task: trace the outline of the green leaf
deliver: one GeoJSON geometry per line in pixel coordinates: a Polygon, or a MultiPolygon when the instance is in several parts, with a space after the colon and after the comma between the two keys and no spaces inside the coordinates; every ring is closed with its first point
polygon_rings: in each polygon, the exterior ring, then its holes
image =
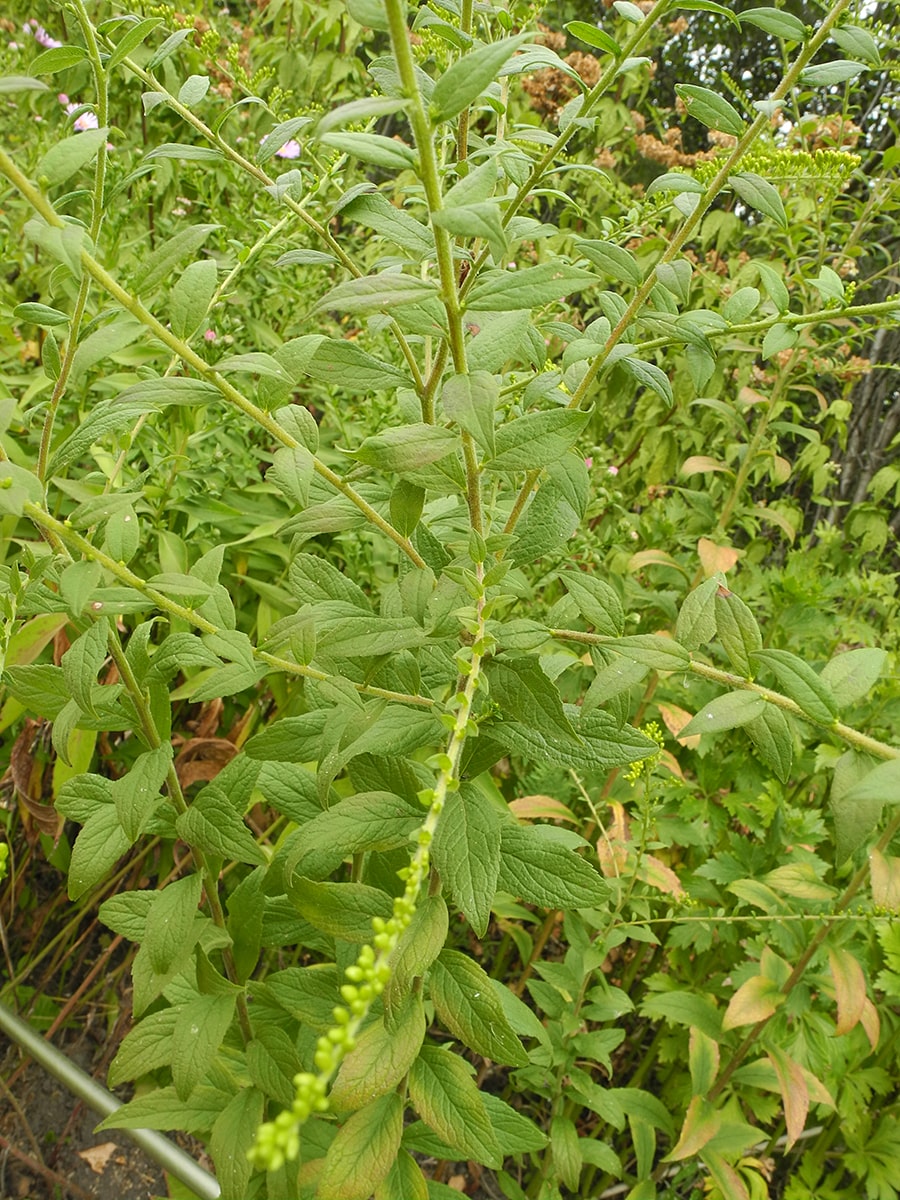
{"type": "Polygon", "coordinates": [[[328,1149],[323,1168],[319,1176],[316,1194],[319,1200],[367,1200],[387,1175],[397,1156],[403,1131],[403,1103],[398,1093],[394,1092],[372,1101],[353,1115],[340,1129],[328,1149]]]}
{"type": "Polygon", "coordinates": [[[706,580],[687,595],[678,614],[675,634],[678,642],[688,650],[694,650],[711,641],[716,635],[716,617],[715,596],[720,587],[720,578],[716,576],[706,580]]]}
{"type": "Polygon", "coordinates": [[[549,909],[564,909],[604,905],[609,893],[608,886],[597,871],[587,861],[571,851],[541,835],[538,827],[522,827],[504,822],[502,828],[500,869],[497,887],[528,903],[533,903],[549,909]]]}
{"type": "Polygon", "coordinates": [[[752,655],[753,665],[766,667],[773,672],[785,693],[813,720],[830,725],[837,715],[837,706],[828,686],[805,661],[787,651],[779,650],[759,650],[752,655]]]}
{"type": "Polygon", "coordinates": [[[424,630],[411,618],[389,618],[363,615],[347,607],[347,611],[337,614],[331,618],[317,621],[318,650],[342,658],[364,658],[393,653],[398,650],[418,647],[425,641],[424,630]]]}
{"type": "Polygon", "coordinates": [[[422,822],[421,808],[417,811],[406,801],[390,793],[377,791],[360,793],[331,807],[303,825],[298,845],[285,861],[285,872],[311,876],[313,871],[321,877],[331,873],[348,855],[367,850],[387,850],[406,845],[413,830],[422,822]]]}
{"type": "Polygon", "coordinates": [[[692,176],[681,172],[669,172],[656,177],[648,186],[646,194],[649,197],[660,191],[674,191],[679,194],[687,194],[702,195],[705,190],[703,184],[692,176]]]}
{"type": "Polygon", "coordinates": [[[392,913],[391,897],[379,889],[359,883],[314,882],[303,878],[293,877],[288,887],[288,895],[295,908],[310,924],[337,939],[355,942],[368,942],[372,936],[372,920],[376,915],[388,920],[392,913]]]}
{"type": "Polygon", "coordinates": [[[541,668],[535,657],[517,657],[493,660],[489,668],[492,693],[496,696],[501,708],[519,722],[541,729],[551,728],[562,739],[578,740],[571,722],[564,712],[558,689],[541,668]]]}
{"type": "Polygon", "coordinates": [[[465,955],[453,950],[444,950],[432,965],[429,974],[429,993],[438,1016],[448,1030],[469,1048],[495,1062],[510,1066],[527,1066],[529,1058],[508,1022],[498,998],[485,971],[465,955]]]}
{"type": "Polygon", "coordinates": [[[490,459],[494,454],[494,415],[497,411],[500,391],[497,379],[486,371],[475,371],[465,376],[451,376],[444,385],[444,389],[440,397],[446,416],[471,435],[490,459]]]}
{"type": "Polygon", "coordinates": [[[61,46],[52,48],[37,56],[31,64],[31,69],[36,74],[52,74],[82,62],[87,56],[87,52],[83,46],[61,46]]]}
{"type": "Polygon", "coordinates": [[[764,763],[772,769],[780,780],[785,783],[789,780],[793,761],[793,738],[789,721],[783,712],[773,705],[768,704],[759,716],[747,723],[744,727],[764,763]]]}
{"type": "Polygon", "coordinates": [[[144,155],[143,162],[160,159],[190,162],[221,162],[224,157],[221,151],[212,147],[179,143],[166,143],[156,147],[144,155]]]}
{"type": "Polygon", "coordinates": [[[379,1018],[368,1026],[358,1038],[355,1046],[345,1057],[330,1092],[331,1107],[337,1112],[352,1111],[395,1089],[406,1075],[419,1052],[427,1030],[421,997],[411,994],[393,1018],[389,1028],[379,1018]]]}
{"type": "Polygon", "coordinates": [[[761,176],[751,172],[737,172],[729,176],[729,183],[740,198],[752,207],[775,220],[782,228],[787,229],[787,218],[781,197],[777,189],[761,176]]]}
{"type": "Polygon", "coordinates": [[[154,972],[160,975],[166,974],[182,954],[197,913],[201,890],[201,878],[197,874],[188,876],[169,884],[157,894],[147,914],[145,933],[142,947],[154,972]]]}
{"type": "Polygon", "coordinates": [[[180,88],[177,98],[180,104],[188,108],[192,108],[199,104],[206,96],[210,86],[210,80],[208,76],[200,75],[191,75],[180,88]]]}
{"type": "Polygon", "coordinates": [[[670,380],[663,370],[655,365],[629,355],[617,359],[616,364],[637,380],[640,385],[653,391],[671,408],[674,404],[674,397],[670,380]]]}
{"type": "Polygon", "coordinates": [[[118,1108],[96,1127],[96,1131],[112,1129],[134,1129],[145,1128],[161,1130],[178,1130],[193,1133],[208,1132],[232,1097],[212,1087],[202,1087],[197,1089],[188,1102],[184,1103],[178,1100],[173,1086],[157,1088],[132,1100],[118,1108]]]}
{"type": "Polygon", "coordinates": [[[615,280],[622,279],[631,284],[640,285],[643,279],[643,274],[633,254],[629,251],[613,243],[595,240],[583,240],[579,239],[576,243],[578,251],[600,268],[606,275],[615,280]]]}
{"type": "Polygon", "coordinates": [[[678,671],[690,666],[690,657],[687,651],[677,642],[670,638],[655,634],[645,634],[618,638],[603,643],[606,648],[631,660],[647,666],[651,669],[666,671],[678,671]]]}
{"type": "MultiPolygon", "coordinates": [[[[151,253],[145,263],[136,270],[134,284],[143,295],[152,291],[161,283],[170,279],[177,266],[186,259],[195,255],[211,233],[220,226],[212,224],[201,224],[189,226],[157,246],[151,253]]],[[[165,379],[167,384],[178,383],[177,379],[165,379]]]]}
{"type": "Polygon", "coordinates": [[[676,990],[659,993],[652,993],[639,1005],[642,1014],[654,1020],[664,1019],[676,1024],[699,1029],[710,1039],[717,1040],[721,1035],[721,1015],[712,1002],[703,996],[687,991],[676,990]]]}
{"type": "Polygon", "coordinates": [[[265,1097],[258,1089],[244,1086],[228,1104],[215,1121],[209,1145],[215,1169],[216,1178],[221,1188],[221,1200],[241,1200],[249,1194],[249,1186],[252,1169],[247,1155],[255,1139],[257,1127],[262,1123],[265,1107],[265,1097]]]}
{"type": "Polygon", "coordinates": [[[10,94],[25,91],[49,91],[48,86],[41,81],[32,77],[15,75],[0,77],[0,94],[10,94]]]}
{"type": "Polygon", "coordinates": [[[206,316],[208,306],[215,291],[217,276],[217,267],[214,259],[209,258],[191,264],[187,267],[173,287],[169,299],[170,327],[177,338],[188,339],[195,332],[206,316]]]}
{"type": "Polygon", "coordinates": [[[798,333],[796,329],[781,322],[779,322],[770,327],[763,341],[762,352],[764,358],[769,359],[778,354],[793,347],[798,340],[798,333]]]}
{"type": "Polygon", "coordinates": [[[835,861],[840,867],[861,846],[866,844],[879,825],[884,805],[885,797],[877,781],[868,798],[851,795],[859,787],[863,787],[873,772],[873,761],[869,756],[849,749],[840,757],[835,765],[829,801],[829,805],[835,828],[835,861]]]}
{"type": "Polygon", "coordinates": [[[178,816],[176,823],[177,834],[189,844],[211,854],[253,865],[262,865],[267,861],[266,856],[245,824],[240,813],[236,811],[227,793],[217,784],[213,783],[206,786],[193,801],[187,811],[178,816]]]}
{"type": "Polygon", "coordinates": [[[738,14],[738,20],[742,25],[745,21],[754,25],[778,38],[801,42],[805,40],[807,33],[804,23],[792,13],[770,7],[761,7],[744,11],[738,14]]]}
{"type": "Polygon", "coordinates": [[[325,145],[356,158],[365,163],[395,172],[415,167],[416,157],[414,150],[404,143],[393,138],[371,133],[328,133],[318,139],[325,145]]]}
{"type": "Polygon", "coordinates": [[[506,312],[532,308],[559,301],[576,290],[582,290],[597,283],[596,277],[591,273],[556,261],[516,270],[494,270],[482,272],[467,298],[466,307],[468,311],[506,312]]]}
{"type": "Polygon", "coordinates": [[[328,710],[320,709],[297,717],[283,718],[269,726],[246,743],[245,752],[252,758],[277,762],[300,763],[316,760],[321,746],[323,733],[328,717],[328,710]]]}
{"type": "MultiPolygon", "coordinates": [[[[415,254],[420,258],[434,254],[434,240],[431,230],[404,210],[394,205],[381,192],[357,197],[341,209],[341,219],[356,221],[365,227],[373,229],[398,246],[415,254]]],[[[289,256],[285,255],[278,262],[286,261],[289,256]]]]}
{"type": "Polygon", "coordinates": [[[308,553],[299,553],[292,558],[289,571],[290,590],[304,605],[330,599],[354,605],[363,613],[371,613],[371,604],[360,586],[325,559],[308,553]]]}
{"type": "Polygon", "coordinates": [[[458,165],[457,170],[468,169],[443,196],[444,205],[448,208],[480,203],[493,196],[498,177],[497,159],[492,156],[476,167],[472,167],[468,162],[458,165]]]}
{"type": "Polygon", "coordinates": [[[401,1148],[388,1174],[375,1190],[374,1200],[429,1200],[430,1195],[429,1186],[421,1169],[413,1157],[405,1150],[401,1148]]]}
{"type": "Polygon", "coordinates": [[[623,606],[617,592],[610,586],[595,576],[586,572],[566,571],[559,574],[560,579],[575,602],[583,618],[602,636],[616,637],[622,634],[625,619],[623,606]]]}
{"type": "Polygon", "coordinates": [[[830,35],[832,40],[839,45],[841,49],[873,66],[882,66],[882,61],[878,45],[870,32],[861,26],[845,24],[832,29],[830,35]]]}
{"type": "Polygon", "coordinates": [[[389,272],[344,281],[329,291],[316,305],[315,312],[327,311],[346,312],[361,315],[390,310],[398,306],[418,304],[437,295],[437,284],[414,276],[389,272]]]}
{"type": "Polygon", "coordinates": [[[454,235],[466,238],[482,238],[489,242],[495,260],[501,258],[507,246],[507,236],[502,221],[502,213],[498,202],[486,201],[478,204],[458,205],[432,213],[432,223],[454,235]]]}
{"type": "Polygon", "coordinates": [[[722,315],[730,324],[740,324],[747,320],[757,308],[761,299],[760,293],[756,287],[741,287],[725,302],[722,308],[722,315]]]}
{"type": "Polygon", "coordinates": [[[495,439],[496,455],[485,464],[490,471],[519,471],[542,467],[561,458],[575,442],[589,421],[590,413],[561,409],[530,413],[506,423],[497,431],[495,439]]]}
{"type": "Polygon", "coordinates": [[[267,481],[271,481],[291,500],[303,508],[307,506],[309,499],[309,491],[315,468],[314,457],[304,445],[290,448],[284,446],[275,453],[271,467],[266,474],[267,481]]]}
{"type": "Polygon", "coordinates": [[[39,180],[46,179],[47,185],[51,187],[61,184],[92,161],[100,148],[108,142],[109,128],[89,129],[65,139],[50,148],[39,161],[35,169],[35,175],[39,180]]]}
{"type": "Polygon", "coordinates": [[[847,82],[855,78],[867,69],[864,63],[842,59],[838,59],[822,64],[807,67],[800,72],[800,84],[807,86],[832,86],[847,82]]]}
{"type": "Polygon", "coordinates": [[[499,816],[476,785],[463,785],[458,792],[448,795],[433,843],[433,857],[441,878],[453,901],[466,917],[477,937],[483,937],[487,929],[500,870],[501,842],[499,816]]]}
{"type": "MultiPolygon", "coordinates": [[[[256,153],[256,160],[259,165],[263,165],[268,161],[290,140],[302,129],[311,123],[311,118],[307,116],[299,116],[280,123],[273,128],[262,140],[256,153]]],[[[280,265],[285,255],[275,264],[280,265]]]]}
{"type": "Polygon", "coordinates": [[[820,674],[820,678],[829,688],[839,708],[845,708],[868,696],[877,683],[884,670],[887,660],[887,651],[875,648],[861,648],[841,653],[826,663],[820,674]]]}
{"type": "Polygon", "coordinates": [[[136,49],[140,46],[151,32],[162,23],[162,17],[149,17],[138,21],[132,25],[119,41],[106,63],[106,70],[108,74],[136,49]]]}
{"type": "Polygon", "coordinates": [[[353,342],[342,339],[324,337],[320,335],[308,335],[287,343],[277,351],[277,359],[291,375],[303,373],[320,382],[339,386],[355,393],[392,389],[409,384],[408,376],[400,370],[375,358],[353,342]]]}
{"type": "Polygon", "coordinates": [[[70,647],[62,657],[61,664],[64,678],[70,693],[83,711],[90,714],[95,714],[92,692],[97,680],[97,675],[107,656],[107,644],[108,626],[105,618],[100,618],[91,624],[86,631],[70,647]]]}
{"type": "Polygon", "coordinates": [[[900,803],[900,759],[892,759],[878,765],[845,792],[842,798],[846,803],[865,802],[894,805],[900,803]]]}
{"type": "Polygon", "coordinates": [[[737,596],[723,585],[716,589],[714,601],[718,637],[734,668],[748,679],[752,678],[751,655],[762,648],[762,637],[756,620],[748,606],[737,596]]]}
{"type": "Polygon", "coordinates": [[[83,823],[96,813],[101,811],[112,804],[112,782],[103,777],[92,774],[79,774],[62,785],[56,800],[56,809],[69,819],[83,823]]]}
{"type": "Polygon", "coordinates": [[[21,517],[25,503],[43,504],[43,496],[40,483],[33,472],[7,461],[0,461],[0,512],[21,517]]]}
{"type": "Polygon", "coordinates": [[[77,900],[102,880],[128,849],[132,843],[119,824],[114,806],[109,804],[88,818],[77,837],[72,853],[68,876],[68,892],[70,899],[77,900]]]}
{"type": "Polygon", "coordinates": [[[108,1081],[110,1087],[114,1087],[121,1083],[136,1079],[171,1063],[173,1055],[173,1036],[178,1013],[177,1008],[165,1008],[143,1018],[137,1025],[132,1027],[120,1044],[117,1052],[109,1068],[108,1081]]]}
{"type": "Polygon", "coordinates": [[[191,1001],[180,1010],[174,1027],[172,1069],[176,1093],[181,1101],[186,1101],[199,1083],[201,1083],[212,1066],[220,1046],[231,1023],[235,1006],[235,995],[202,995],[191,1001]]]}
{"type": "Polygon", "coordinates": [[[591,46],[618,57],[622,52],[617,42],[611,37],[596,26],[583,21],[570,21],[564,27],[568,33],[591,46]]]}
{"type": "Polygon", "coordinates": [[[817,289],[825,303],[834,302],[841,304],[845,303],[845,291],[844,284],[837,272],[826,266],[822,266],[817,277],[810,279],[810,283],[817,289]]]}
{"type": "Polygon", "coordinates": [[[285,1107],[291,1107],[296,1093],[292,1080],[301,1068],[301,1062],[291,1039],[281,1028],[262,1026],[255,1031],[257,1035],[247,1046],[247,1068],[254,1086],[285,1107]]]}
{"type": "Polygon", "coordinates": [[[550,1127],[550,1148],[554,1170],[568,1189],[577,1192],[583,1162],[579,1145],[579,1140],[574,1121],[562,1115],[556,1115],[551,1118],[550,1127]]]}
{"type": "Polygon", "coordinates": [[[482,1097],[464,1061],[449,1051],[425,1043],[409,1074],[409,1094],[414,1107],[429,1127],[463,1159],[471,1159],[496,1169],[502,1164],[503,1153],[494,1134],[482,1097]]]}
{"type": "Polygon", "coordinates": [[[700,710],[682,730],[679,736],[683,737],[706,733],[715,733],[743,726],[761,715],[766,706],[765,700],[755,692],[741,690],[727,693],[714,699],[700,710]]]}
{"type": "Polygon", "coordinates": [[[400,940],[390,959],[391,975],[383,994],[386,1013],[389,1019],[395,1019],[409,993],[413,979],[423,976],[443,947],[447,937],[449,917],[446,903],[440,895],[426,897],[420,901],[410,923],[401,935],[400,940]]]}
{"type": "Polygon", "coordinates": [[[451,431],[433,425],[421,424],[411,424],[392,429],[367,437],[357,449],[345,452],[351,457],[385,472],[396,472],[413,471],[437,461],[456,451],[459,445],[458,436],[451,431]]]}
{"type": "Polygon", "coordinates": [[[725,99],[709,89],[696,85],[678,84],[675,90],[686,106],[688,114],[710,128],[739,137],[745,132],[746,124],[736,109],[725,99]]]}
{"type": "Polygon", "coordinates": [[[692,278],[692,266],[685,258],[669,262],[660,262],[656,268],[656,275],[660,284],[673,294],[682,305],[688,305],[690,298],[690,290],[692,278]]]}
{"type": "Polygon", "coordinates": [[[69,323],[70,319],[69,315],[56,309],[40,303],[29,302],[16,305],[13,311],[13,317],[18,320],[35,324],[47,328],[55,328],[69,323]]]}
{"type": "Polygon", "coordinates": [[[480,46],[462,56],[441,75],[434,86],[429,107],[429,115],[434,124],[449,120],[470,106],[493,81],[501,69],[521,45],[530,39],[531,34],[520,34],[486,45],[480,46]]]}
{"type": "Polygon", "coordinates": [[[172,759],[172,747],[168,742],[154,750],[140,754],[127,774],[110,784],[110,792],[114,802],[118,819],[127,837],[133,843],[145,829],[155,810],[164,800],[160,790],[166,778],[172,759]]]}

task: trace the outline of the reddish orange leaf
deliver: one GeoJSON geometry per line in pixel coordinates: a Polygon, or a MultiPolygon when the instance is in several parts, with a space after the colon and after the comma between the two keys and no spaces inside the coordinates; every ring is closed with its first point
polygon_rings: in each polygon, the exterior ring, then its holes
{"type": "Polygon", "coordinates": [[[784,1106],[787,1140],[786,1149],[790,1149],[802,1132],[805,1125],[809,1107],[809,1094],[803,1069],[797,1063],[781,1050],[774,1047],[768,1051],[768,1056],[777,1076],[784,1106]]]}
{"type": "Polygon", "coordinates": [[[532,795],[517,798],[508,804],[510,811],[518,818],[524,820],[533,820],[542,818],[564,820],[577,824],[577,818],[568,807],[556,798],[545,795],[532,795]]]}
{"type": "Polygon", "coordinates": [[[709,578],[719,572],[726,573],[736,564],[741,556],[741,552],[729,546],[720,546],[706,538],[700,538],[698,542],[698,553],[705,576],[709,578]]]}

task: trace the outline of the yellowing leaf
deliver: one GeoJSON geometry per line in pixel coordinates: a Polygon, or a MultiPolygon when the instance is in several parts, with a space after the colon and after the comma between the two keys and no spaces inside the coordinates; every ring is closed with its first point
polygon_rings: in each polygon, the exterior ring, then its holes
{"type": "Polygon", "coordinates": [[[638,862],[635,869],[635,873],[639,879],[660,891],[678,898],[683,897],[685,892],[675,872],[653,855],[645,853],[638,862]]]}
{"type": "Polygon", "coordinates": [[[770,979],[759,975],[751,978],[741,985],[732,997],[725,1014],[722,1025],[723,1031],[749,1024],[754,1024],[770,1017],[784,1000],[784,996],[770,979]]]}
{"type": "Polygon", "coordinates": [[[682,731],[692,719],[692,715],[680,707],[666,703],[658,703],[657,707],[667,728],[679,743],[689,749],[696,749],[700,742],[701,735],[689,735],[685,737],[680,736],[682,731]]]}
{"type": "Polygon", "coordinates": [[[829,965],[834,982],[838,1013],[838,1017],[835,1034],[840,1035],[850,1032],[861,1020],[866,1000],[866,981],[864,972],[858,960],[849,951],[842,949],[829,950],[829,965]]]}
{"type": "Polygon", "coordinates": [[[99,1145],[87,1148],[81,1151],[76,1151],[77,1155],[89,1166],[92,1171],[98,1175],[102,1174],[112,1155],[118,1147],[115,1143],[107,1142],[99,1145]]]}
{"type": "Polygon", "coordinates": [[[686,576],[687,572],[671,555],[660,549],[647,549],[632,555],[628,563],[628,569],[634,573],[652,565],[660,565],[674,568],[686,576]]]}
{"type": "Polygon", "coordinates": [[[869,856],[872,893],[875,904],[896,913],[900,910],[900,858],[893,856],[887,856],[874,847],[869,856]]]}
{"type": "Polygon", "coordinates": [[[697,547],[699,556],[704,573],[707,578],[711,577],[719,572],[727,573],[737,562],[741,556],[741,552],[729,546],[720,546],[706,538],[700,538],[697,547]]]}
{"type": "Polygon", "coordinates": [[[786,1149],[789,1150],[803,1131],[809,1107],[809,1094],[803,1070],[797,1063],[781,1050],[773,1047],[767,1054],[777,1076],[783,1100],[787,1135],[786,1149]]]}
{"type": "Polygon", "coordinates": [[[683,1126],[676,1145],[664,1161],[679,1161],[692,1156],[702,1149],[718,1132],[722,1122],[721,1114],[702,1096],[694,1096],[689,1105],[683,1126]]]}
{"type": "Polygon", "coordinates": [[[880,1036],[880,1019],[877,1008],[867,996],[863,1006],[860,1022],[874,1052],[877,1048],[880,1036]]]}
{"type": "Polygon", "coordinates": [[[702,455],[695,455],[686,459],[681,468],[681,474],[688,477],[698,474],[714,472],[720,472],[731,473],[726,465],[708,456],[702,455]]]}
{"type": "Polygon", "coordinates": [[[720,1054],[718,1042],[696,1026],[691,1026],[689,1038],[689,1063],[693,1092],[695,1096],[702,1096],[709,1092],[718,1073],[720,1061],[720,1054]]]}
{"type": "Polygon", "coordinates": [[[518,819],[531,821],[543,818],[563,820],[576,823],[577,819],[569,808],[556,798],[544,795],[533,795],[516,798],[509,805],[509,809],[518,819]]]}

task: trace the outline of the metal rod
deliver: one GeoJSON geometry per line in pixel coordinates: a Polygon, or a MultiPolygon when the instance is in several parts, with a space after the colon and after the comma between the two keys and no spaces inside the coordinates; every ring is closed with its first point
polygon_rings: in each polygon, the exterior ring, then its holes
{"type": "MultiPolygon", "coordinates": [[[[0,1028],[28,1055],[37,1062],[75,1096],[104,1118],[110,1115],[123,1106],[116,1098],[6,1006],[0,1002],[0,1028]]],[[[120,1131],[133,1141],[156,1163],[192,1189],[201,1200],[218,1200],[221,1193],[218,1181],[191,1157],[158,1132],[144,1129],[130,1129],[120,1131]]]]}

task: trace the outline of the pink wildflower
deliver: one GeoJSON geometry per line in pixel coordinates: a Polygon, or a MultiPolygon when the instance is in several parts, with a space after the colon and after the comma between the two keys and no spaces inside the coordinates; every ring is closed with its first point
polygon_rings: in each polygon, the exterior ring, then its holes
{"type": "Polygon", "coordinates": [[[615,476],[619,474],[619,467],[613,464],[608,466],[608,475],[615,476]]]}
{"type": "Polygon", "coordinates": [[[592,457],[588,457],[584,459],[586,468],[589,470],[593,467],[593,461],[592,457]]]}
{"type": "Polygon", "coordinates": [[[68,106],[70,102],[69,96],[64,93],[59,93],[57,97],[58,101],[61,105],[68,106]]]}
{"type": "Polygon", "coordinates": [[[217,341],[217,335],[214,329],[207,329],[204,334],[204,338],[206,341],[211,343],[217,341]]]}
{"type": "MultiPolygon", "coordinates": [[[[88,109],[80,114],[75,120],[73,124],[73,129],[77,132],[81,132],[91,129],[95,129],[99,127],[97,115],[88,109]]],[[[73,103],[66,104],[66,113],[72,113],[83,106],[73,103]]]]}
{"type": "Polygon", "coordinates": [[[276,156],[285,159],[295,159],[300,157],[301,153],[301,148],[299,143],[294,139],[289,139],[285,144],[276,151],[276,156]]]}
{"type": "Polygon", "coordinates": [[[38,44],[46,49],[59,48],[63,43],[53,37],[40,25],[36,19],[32,18],[25,24],[25,29],[32,34],[35,40],[38,44]]]}

